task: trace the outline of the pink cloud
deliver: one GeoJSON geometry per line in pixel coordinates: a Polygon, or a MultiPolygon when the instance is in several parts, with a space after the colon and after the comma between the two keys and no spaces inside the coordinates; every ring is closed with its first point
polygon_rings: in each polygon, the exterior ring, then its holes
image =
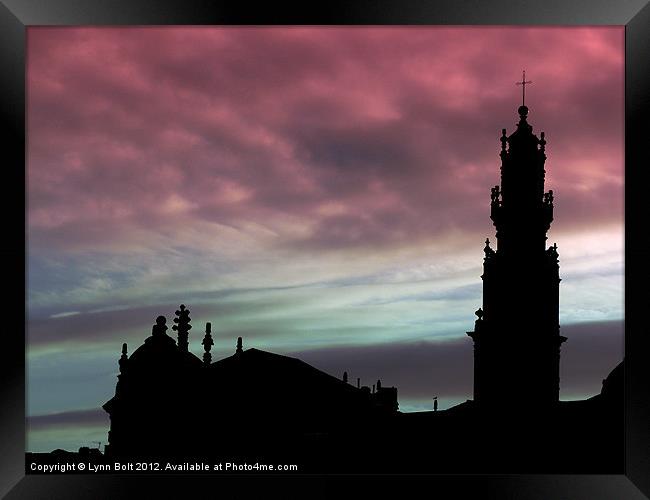
{"type": "Polygon", "coordinates": [[[394,28],[30,28],[28,36],[28,137],[29,221],[33,244],[65,249],[97,238],[98,231],[115,241],[132,233],[121,228],[171,226],[192,217],[236,225],[250,220],[264,223],[289,214],[309,220],[314,231],[303,243],[320,247],[383,243],[389,244],[433,238],[452,227],[471,232],[485,227],[489,187],[497,183],[500,128],[514,129],[520,90],[514,84],[523,67],[534,83],[527,92],[531,124],[548,135],[548,185],[557,193],[556,227],[570,229],[622,221],[623,134],[623,30],[619,28],[394,28]]]}

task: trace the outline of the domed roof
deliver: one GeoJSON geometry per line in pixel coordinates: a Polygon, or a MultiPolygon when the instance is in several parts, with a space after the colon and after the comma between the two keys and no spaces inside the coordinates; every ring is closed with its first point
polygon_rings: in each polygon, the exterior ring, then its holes
{"type": "Polygon", "coordinates": [[[166,334],[167,327],[165,316],[159,316],[155,324],[152,329],[152,335],[146,339],[142,345],[136,349],[129,358],[129,371],[144,369],[150,369],[155,366],[159,366],[165,369],[175,368],[188,365],[201,366],[201,360],[191,353],[180,349],[174,339],[166,334]]]}

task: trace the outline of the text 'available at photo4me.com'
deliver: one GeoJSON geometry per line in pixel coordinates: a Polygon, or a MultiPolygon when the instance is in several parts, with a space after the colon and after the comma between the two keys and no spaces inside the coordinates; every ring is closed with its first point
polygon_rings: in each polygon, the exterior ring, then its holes
{"type": "Polygon", "coordinates": [[[98,463],[79,461],[77,462],[63,462],[51,464],[39,464],[35,462],[31,462],[28,467],[29,472],[37,474],[60,473],[118,473],[141,472],[155,473],[159,472],[168,473],[190,472],[199,473],[225,472],[229,473],[250,472],[298,472],[298,464],[268,464],[256,462],[250,463],[220,462],[216,463],[198,462],[130,462],[98,463]]]}

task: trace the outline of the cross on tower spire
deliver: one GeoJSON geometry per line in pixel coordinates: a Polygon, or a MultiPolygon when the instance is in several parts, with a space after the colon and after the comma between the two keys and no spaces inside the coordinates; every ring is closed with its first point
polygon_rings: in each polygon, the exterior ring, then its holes
{"type": "Polygon", "coordinates": [[[522,77],[522,81],[520,82],[516,82],[516,85],[521,85],[522,87],[522,106],[525,106],[525,86],[528,84],[532,84],[532,81],[526,81],[525,72],[525,70],[523,70],[522,77]]]}

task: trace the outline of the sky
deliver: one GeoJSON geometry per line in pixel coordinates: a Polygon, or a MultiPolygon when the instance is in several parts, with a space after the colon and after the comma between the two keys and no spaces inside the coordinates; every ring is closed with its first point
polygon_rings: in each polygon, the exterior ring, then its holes
{"type": "Polygon", "coordinates": [[[250,346],[297,357],[333,375],[397,387],[401,411],[431,410],[434,395],[443,409],[472,398],[473,347],[468,335],[482,300],[481,281],[484,239],[495,235],[489,216],[490,188],[499,183],[500,129],[514,130],[522,88],[515,85],[526,69],[526,102],[533,131],[547,134],[546,188],[555,192],[555,218],[548,236],[560,253],[562,334],[561,399],[579,399],[599,393],[602,380],[623,357],[623,209],[624,27],[221,27],[29,28],[27,49],[28,395],[28,451],[74,450],[107,440],[108,420],[100,406],[113,396],[122,342],[133,352],[149,334],[158,314],[170,319],[181,302],[191,310],[190,350],[200,356],[205,322],[212,322],[213,360],[233,354],[238,335],[250,346]]]}

